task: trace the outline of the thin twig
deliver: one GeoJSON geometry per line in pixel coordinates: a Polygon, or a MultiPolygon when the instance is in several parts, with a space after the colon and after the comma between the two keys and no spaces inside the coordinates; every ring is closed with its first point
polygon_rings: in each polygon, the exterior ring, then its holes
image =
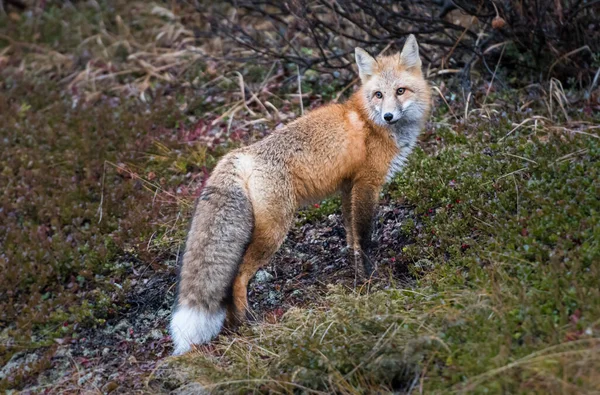
{"type": "Polygon", "coordinates": [[[581,47],[571,51],[563,55],[553,62],[549,69],[548,74],[550,76],[552,72],[554,67],[560,62],[565,59],[575,54],[584,50],[588,50],[591,54],[592,52],[588,45],[585,45],[581,47]]]}
{"type": "Polygon", "coordinates": [[[251,116],[256,116],[256,113],[249,108],[246,101],[245,90],[245,86],[243,77],[240,72],[235,72],[238,76],[238,80],[239,82],[241,95],[244,108],[246,109],[251,116]]]}
{"type": "Polygon", "coordinates": [[[524,125],[524,124],[533,120],[537,121],[539,119],[544,120],[548,120],[548,118],[541,116],[535,116],[526,119],[522,121],[522,122],[518,124],[510,131],[503,137],[499,139],[499,142],[502,142],[504,140],[519,128],[524,125]]]}
{"type": "Polygon", "coordinates": [[[432,86],[433,89],[437,91],[440,96],[447,106],[450,112],[455,119],[456,120],[458,120],[458,118],[449,104],[442,93],[440,89],[436,86],[432,86]]]}
{"type": "Polygon", "coordinates": [[[500,55],[493,74],[484,99],[482,106],[485,104],[493,84],[495,78],[506,47],[506,45],[505,44],[502,48],[500,55]]]}
{"type": "Polygon", "coordinates": [[[106,167],[106,161],[104,161],[103,168],[103,173],[101,185],[101,197],[98,210],[99,214],[99,218],[98,223],[99,225],[101,221],[103,216],[103,210],[104,190],[105,181],[106,167]]]}

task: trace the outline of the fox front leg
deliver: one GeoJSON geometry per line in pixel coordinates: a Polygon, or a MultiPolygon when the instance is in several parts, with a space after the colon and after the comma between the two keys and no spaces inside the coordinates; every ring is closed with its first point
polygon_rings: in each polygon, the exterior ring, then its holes
{"type": "Polygon", "coordinates": [[[351,181],[345,181],[342,186],[341,191],[342,214],[346,236],[347,247],[349,256],[353,258],[354,248],[354,233],[352,219],[352,185],[351,181]]]}
{"type": "Polygon", "coordinates": [[[375,269],[369,257],[373,244],[371,236],[373,219],[379,190],[379,187],[369,183],[359,183],[354,184],[352,188],[352,212],[351,216],[353,235],[355,265],[359,266],[362,263],[366,277],[370,277],[375,269]]]}

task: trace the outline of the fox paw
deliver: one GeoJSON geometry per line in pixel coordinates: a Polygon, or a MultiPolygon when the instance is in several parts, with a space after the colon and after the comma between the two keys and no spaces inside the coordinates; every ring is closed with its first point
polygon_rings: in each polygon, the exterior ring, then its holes
{"type": "Polygon", "coordinates": [[[359,251],[354,251],[353,255],[353,259],[354,267],[358,277],[359,276],[366,279],[369,279],[373,277],[376,271],[376,267],[366,253],[359,251]]]}

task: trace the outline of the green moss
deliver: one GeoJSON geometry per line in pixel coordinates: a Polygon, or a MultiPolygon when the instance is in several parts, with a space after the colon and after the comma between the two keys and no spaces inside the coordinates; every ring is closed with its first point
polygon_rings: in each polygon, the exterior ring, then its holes
{"type": "MultiPolygon", "coordinates": [[[[190,207],[191,191],[178,194],[177,189],[189,182],[178,168],[177,156],[191,158],[196,169],[214,165],[216,153],[203,151],[195,156],[188,153],[197,152],[192,145],[181,148],[175,137],[177,131],[157,130],[156,126],[163,123],[167,115],[181,120],[183,116],[172,101],[162,100],[148,106],[138,102],[124,100],[117,108],[106,102],[93,106],[73,106],[70,100],[61,96],[51,83],[39,84],[16,80],[9,86],[0,86],[0,184],[0,238],[2,245],[0,264],[4,268],[0,285],[0,320],[8,324],[8,333],[18,345],[25,343],[32,347],[48,346],[55,337],[76,336],[75,329],[99,325],[122,308],[133,259],[138,265],[159,264],[161,257],[174,254],[182,236],[159,249],[148,243],[152,234],[162,237],[172,226],[167,224],[172,214],[190,207]],[[168,200],[174,197],[174,201],[159,206],[152,203],[158,198],[168,200]],[[165,160],[152,160],[160,155],[166,156],[165,160]]],[[[17,348],[1,347],[0,365],[9,360],[17,348]]]]}
{"type": "Polygon", "coordinates": [[[313,223],[322,220],[328,216],[335,213],[339,212],[341,207],[341,198],[338,196],[329,198],[322,201],[306,207],[300,210],[298,214],[297,225],[301,225],[307,223],[313,223]]]}

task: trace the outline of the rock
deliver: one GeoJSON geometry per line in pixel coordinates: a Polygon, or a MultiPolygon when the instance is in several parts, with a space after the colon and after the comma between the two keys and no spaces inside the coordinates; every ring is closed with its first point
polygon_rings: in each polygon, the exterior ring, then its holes
{"type": "Polygon", "coordinates": [[[187,385],[186,385],[179,388],[171,392],[171,394],[182,395],[204,395],[204,394],[208,395],[210,392],[205,389],[201,384],[197,383],[192,383],[187,385]]]}
{"type": "Polygon", "coordinates": [[[426,270],[431,270],[435,267],[435,263],[427,259],[421,259],[417,261],[414,266],[419,269],[426,270]]]}
{"type": "Polygon", "coordinates": [[[114,332],[124,332],[125,334],[129,334],[127,330],[131,325],[128,320],[124,319],[117,323],[113,329],[114,332]]]}
{"type": "Polygon", "coordinates": [[[255,277],[255,281],[258,283],[265,283],[270,281],[274,278],[273,275],[268,272],[264,270],[260,270],[256,273],[255,277]]]}
{"type": "Polygon", "coordinates": [[[55,352],[54,357],[57,358],[71,358],[72,356],[71,349],[70,351],[69,347],[61,347],[55,352]]]}
{"type": "Polygon", "coordinates": [[[271,291],[270,290],[267,299],[267,301],[272,305],[279,303],[279,302],[281,298],[281,293],[276,291],[272,291],[274,290],[271,291]]]}
{"type": "Polygon", "coordinates": [[[78,379],[78,385],[81,386],[87,382],[91,377],[92,379],[93,373],[90,372],[83,376],[78,379]]]}
{"type": "Polygon", "coordinates": [[[28,371],[31,369],[27,366],[35,362],[39,359],[38,355],[34,354],[28,354],[25,352],[20,352],[13,355],[11,359],[0,369],[0,380],[2,380],[9,376],[12,372],[24,366],[24,371],[28,371]]]}
{"type": "Polygon", "coordinates": [[[162,333],[159,329],[154,329],[150,332],[149,337],[149,338],[153,339],[158,340],[162,339],[164,337],[162,333]]]}

